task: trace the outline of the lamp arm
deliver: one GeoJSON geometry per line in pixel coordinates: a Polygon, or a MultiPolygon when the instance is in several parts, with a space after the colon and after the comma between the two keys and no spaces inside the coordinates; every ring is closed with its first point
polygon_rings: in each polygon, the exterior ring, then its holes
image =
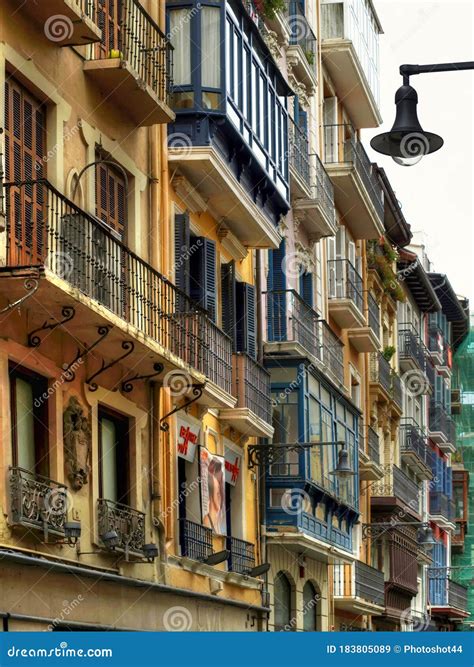
{"type": "Polygon", "coordinates": [[[465,62],[444,63],[438,64],[419,65],[409,64],[404,64],[400,66],[400,73],[404,79],[404,85],[409,85],[409,76],[427,73],[448,72],[470,70],[474,70],[474,61],[467,61],[465,62]]]}

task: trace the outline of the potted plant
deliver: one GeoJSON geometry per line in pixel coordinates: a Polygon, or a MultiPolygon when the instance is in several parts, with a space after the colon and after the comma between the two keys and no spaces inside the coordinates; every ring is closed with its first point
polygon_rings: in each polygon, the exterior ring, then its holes
{"type": "Polygon", "coordinates": [[[382,352],[382,356],[384,357],[387,362],[390,362],[392,358],[396,351],[396,348],[393,346],[386,346],[382,352]]]}

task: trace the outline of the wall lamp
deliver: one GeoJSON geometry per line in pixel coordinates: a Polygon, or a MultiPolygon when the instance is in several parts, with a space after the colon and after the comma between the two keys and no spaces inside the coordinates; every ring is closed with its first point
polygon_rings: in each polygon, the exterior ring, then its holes
{"type": "Polygon", "coordinates": [[[80,538],[81,534],[81,524],[78,522],[65,522],[64,527],[64,540],[50,542],[48,539],[48,533],[46,529],[45,533],[44,544],[66,545],[72,547],[76,546],[80,538]]]}
{"type": "MultiPolygon", "coordinates": [[[[124,550],[126,562],[141,562],[145,561],[151,563],[158,557],[159,553],[158,546],[154,543],[143,544],[141,549],[143,554],[142,558],[138,557],[131,560],[128,546],[125,546],[124,550]]],[[[107,551],[114,552],[117,547],[120,546],[121,542],[119,535],[115,530],[110,530],[99,536],[107,551]]],[[[103,553],[103,550],[85,551],[80,551],[80,545],[78,542],[76,549],[78,556],[83,555],[99,554],[103,553]]]]}
{"type": "Polygon", "coordinates": [[[265,574],[269,571],[271,567],[271,563],[264,563],[245,571],[244,574],[245,577],[257,577],[261,576],[265,574]]]}
{"type": "Polygon", "coordinates": [[[395,523],[378,523],[362,524],[362,539],[364,540],[368,539],[377,540],[381,538],[385,534],[401,526],[418,526],[417,537],[418,544],[428,550],[431,550],[436,543],[432,530],[428,522],[399,522],[395,523]]]}
{"type": "Polygon", "coordinates": [[[370,143],[373,149],[381,154],[391,156],[396,163],[403,166],[412,166],[418,163],[424,156],[438,151],[444,145],[444,140],[439,136],[433,133],[424,131],[419,121],[417,112],[418,96],[416,91],[410,84],[410,76],[427,73],[444,72],[450,72],[474,69],[474,62],[464,62],[421,65],[415,65],[405,64],[400,66],[400,73],[403,78],[403,86],[398,89],[395,96],[396,116],[394,124],[390,132],[380,134],[373,138],[370,143]]]}
{"type": "Polygon", "coordinates": [[[210,555],[202,559],[201,558],[201,562],[208,565],[213,566],[217,565],[227,560],[230,556],[230,551],[226,549],[211,554],[210,555]]]}

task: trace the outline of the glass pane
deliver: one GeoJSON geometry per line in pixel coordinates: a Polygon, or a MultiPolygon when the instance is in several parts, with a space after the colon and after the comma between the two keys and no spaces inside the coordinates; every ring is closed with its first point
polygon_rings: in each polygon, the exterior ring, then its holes
{"type": "Polygon", "coordinates": [[[30,383],[20,378],[16,378],[15,383],[16,415],[17,443],[18,466],[34,472],[35,466],[34,416],[33,393],[33,388],[30,383]]]}
{"type": "Polygon", "coordinates": [[[201,42],[202,64],[202,87],[220,88],[220,9],[216,7],[201,7],[201,42]]]}
{"type": "Polygon", "coordinates": [[[107,418],[102,418],[100,422],[101,434],[102,476],[102,494],[105,499],[117,501],[118,497],[117,492],[117,477],[116,473],[117,467],[117,458],[116,445],[117,437],[115,423],[107,418]]]}
{"type": "Polygon", "coordinates": [[[173,83],[177,86],[191,84],[191,37],[190,33],[191,17],[189,9],[173,9],[169,11],[170,41],[174,48],[173,55],[173,83]]]}

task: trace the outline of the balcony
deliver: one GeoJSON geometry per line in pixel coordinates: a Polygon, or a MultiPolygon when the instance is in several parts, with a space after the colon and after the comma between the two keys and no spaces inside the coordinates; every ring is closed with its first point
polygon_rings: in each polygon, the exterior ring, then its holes
{"type": "Polygon", "coordinates": [[[84,64],[84,72],[102,89],[110,103],[123,109],[135,124],[140,127],[173,121],[175,116],[170,107],[170,91],[172,75],[172,47],[166,36],[137,0],[121,0],[116,9],[116,16],[112,18],[106,13],[105,6],[98,5],[98,24],[103,26],[102,41],[96,45],[90,47],[90,53],[84,64]]]}
{"type": "Polygon", "coordinates": [[[383,31],[371,3],[359,3],[325,0],[321,5],[321,46],[323,62],[330,76],[338,97],[342,100],[356,128],[378,127],[382,122],[379,107],[379,59],[378,48],[379,34],[383,31]]]}
{"type": "Polygon", "coordinates": [[[435,326],[430,325],[428,333],[428,349],[432,359],[436,366],[439,373],[445,377],[449,378],[451,375],[451,369],[452,365],[450,348],[441,329],[435,326]]]}
{"type": "Polygon", "coordinates": [[[432,615],[436,615],[449,616],[451,620],[457,619],[461,620],[469,616],[468,605],[468,588],[450,579],[445,575],[441,574],[435,568],[432,570],[428,569],[429,585],[429,593],[432,615]]]}
{"type": "MultiPolygon", "coordinates": [[[[118,543],[113,552],[121,552],[128,556],[128,554],[142,556],[145,542],[145,514],[126,505],[104,499],[97,500],[98,524],[98,533],[100,541],[103,536],[112,531],[117,533],[118,539],[118,543]]],[[[104,549],[108,548],[104,545],[104,549]]]]}
{"type": "Polygon", "coordinates": [[[321,354],[321,358],[324,370],[338,387],[345,391],[344,358],[344,345],[325,321],[320,321],[320,333],[322,345],[321,354]]]}
{"type": "Polygon", "coordinates": [[[228,570],[239,574],[248,575],[249,571],[255,566],[255,549],[254,544],[245,541],[228,535],[227,540],[227,545],[226,547],[230,554],[228,561],[228,570]]]}
{"type": "Polygon", "coordinates": [[[290,31],[289,47],[287,49],[287,62],[291,65],[292,71],[299,81],[306,85],[312,95],[317,85],[317,74],[318,56],[317,39],[305,15],[304,8],[304,1],[296,0],[291,0],[287,3],[286,18],[290,31]]]}
{"type": "Polygon", "coordinates": [[[232,371],[233,381],[232,393],[237,399],[237,403],[234,409],[225,409],[220,411],[220,418],[228,423],[243,435],[261,437],[271,437],[273,433],[272,421],[271,404],[270,375],[265,369],[247,354],[239,353],[233,353],[232,371]]]}
{"type": "Polygon", "coordinates": [[[9,497],[10,501],[9,514],[9,523],[13,526],[21,526],[28,529],[41,531],[46,541],[48,535],[64,537],[64,526],[67,519],[67,487],[62,484],[28,470],[18,467],[9,467],[9,497]]]}
{"type": "Polygon", "coordinates": [[[41,2],[26,2],[22,0],[13,0],[13,4],[17,5],[27,16],[35,21],[50,42],[59,46],[80,46],[100,41],[102,33],[98,23],[97,0],[41,0],[41,2]]]}
{"type": "Polygon", "coordinates": [[[392,370],[392,374],[391,395],[392,406],[395,410],[401,414],[403,410],[403,391],[402,384],[400,376],[396,372],[392,370]]]}
{"type": "Polygon", "coordinates": [[[402,371],[419,370],[424,374],[425,368],[425,360],[424,347],[420,337],[412,324],[407,323],[400,324],[398,333],[399,343],[398,347],[400,368],[402,371]]]}
{"type": "Polygon", "coordinates": [[[437,491],[430,491],[429,498],[429,512],[432,519],[436,522],[444,526],[454,523],[455,519],[455,509],[453,501],[444,493],[437,491]]]}
{"type": "Polygon", "coordinates": [[[415,422],[411,420],[406,420],[401,423],[400,428],[400,448],[402,461],[416,473],[419,478],[428,480],[432,478],[431,463],[430,455],[431,451],[427,443],[427,436],[415,422]]]}
{"type": "Polygon", "coordinates": [[[328,261],[328,268],[329,314],[339,327],[346,329],[353,327],[362,327],[365,323],[363,297],[363,287],[362,278],[350,261],[345,259],[334,260],[328,261]]]}
{"type": "Polygon", "coordinates": [[[433,394],[435,390],[436,374],[435,366],[427,348],[425,348],[425,371],[426,377],[428,381],[428,393],[433,394]]]}
{"type": "Polygon", "coordinates": [[[376,394],[381,402],[388,402],[392,396],[392,370],[390,364],[381,353],[375,352],[370,355],[370,388],[372,393],[376,394]]]}
{"type": "Polygon", "coordinates": [[[456,442],[456,430],[455,423],[441,404],[440,404],[431,399],[429,409],[429,437],[446,453],[454,453],[456,442]]]}
{"type": "Polygon", "coordinates": [[[265,354],[281,354],[289,356],[299,356],[304,357],[308,356],[315,360],[321,360],[321,349],[320,324],[317,313],[293,290],[276,290],[264,293],[266,298],[267,324],[267,341],[265,348],[265,354]]]}
{"type": "Polygon", "coordinates": [[[334,607],[354,613],[366,613],[379,614],[383,612],[385,601],[384,572],[357,560],[352,564],[334,564],[334,607]]]}
{"type": "Polygon", "coordinates": [[[419,486],[411,479],[398,467],[394,464],[389,464],[384,480],[373,484],[371,490],[372,493],[371,502],[372,509],[384,510],[398,507],[410,512],[417,518],[419,517],[419,486]]]}
{"type": "Polygon", "coordinates": [[[352,127],[348,125],[324,125],[325,147],[325,166],[334,186],[335,198],[336,205],[351,231],[355,239],[373,239],[378,238],[384,234],[384,208],[382,187],[375,173],[371,162],[362,144],[356,136],[352,127]]]}
{"type": "Polygon", "coordinates": [[[213,534],[211,529],[202,525],[186,519],[180,519],[180,538],[181,556],[188,558],[195,561],[203,561],[213,553],[213,534]]]}
{"type": "MultiPolygon", "coordinates": [[[[13,301],[23,295],[21,276],[36,275],[40,278],[36,297],[40,303],[57,304],[58,316],[64,306],[73,307],[75,316],[67,322],[67,332],[85,345],[97,340],[97,327],[106,326],[110,328],[105,345],[95,348],[98,353],[121,348],[123,341],[133,338],[134,347],[126,362],[134,373],[148,375],[152,369],[150,358],[162,361],[166,373],[171,370],[190,371],[196,382],[208,381],[201,402],[211,407],[232,407],[236,404],[232,396],[232,341],[210,319],[207,314],[156,270],[136,255],[103,223],[68,200],[45,180],[5,184],[7,241],[1,286],[13,301]]],[[[31,311],[31,327],[42,325],[45,315],[36,308],[31,311]]]]}

